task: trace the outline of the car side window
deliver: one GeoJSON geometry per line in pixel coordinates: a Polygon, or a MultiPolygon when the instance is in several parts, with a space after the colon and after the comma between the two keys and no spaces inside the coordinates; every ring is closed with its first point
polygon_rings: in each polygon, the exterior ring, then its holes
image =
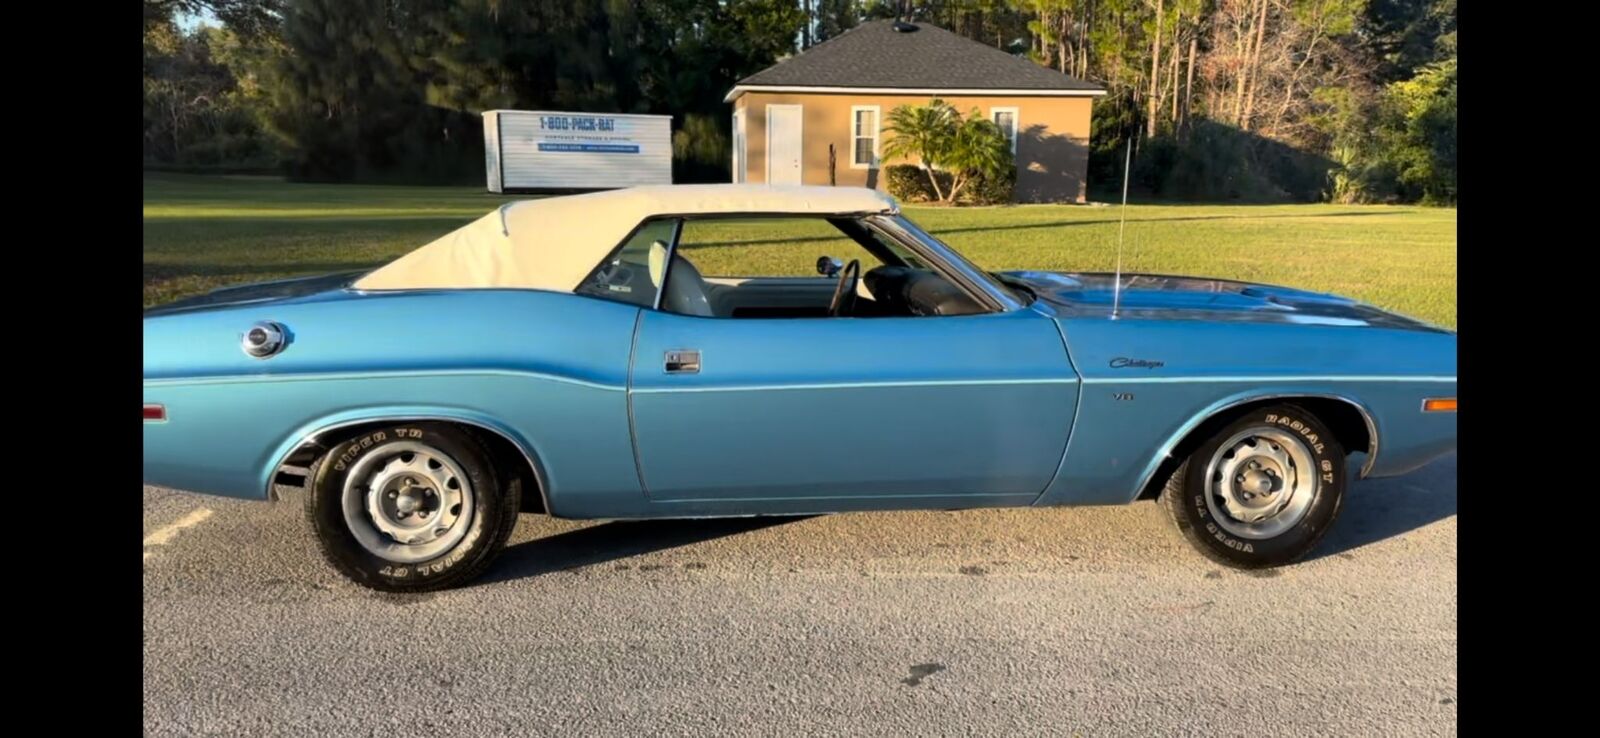
{"type": "Polygon", "coordinates": [[[824,255],[846,262],[859,260],[864,271],[881,263],[877,258],[825,219],[818,217],[743,217],[732,218],[689,219],[684,222],[677,253],[692,262],[703,276],[711,278],[786,277],[818,277],[817,258],[824,255]]]}
{"type": "Polygon", "coordinates": [[[666,257],[678,228],[677,219],[652,220],[642,226],[613,254],[593,271],[574,291],[577,293],[648,308],[654,306],[665,274],[666,257]]]}
{"type": "Polygon", "coordinates": [[[868,230],[869,234],[877,243],[890,252],[906,266],[915,269],[924,270],[930,267],[917,255],[894,240],[875,230],[868,230]]]}

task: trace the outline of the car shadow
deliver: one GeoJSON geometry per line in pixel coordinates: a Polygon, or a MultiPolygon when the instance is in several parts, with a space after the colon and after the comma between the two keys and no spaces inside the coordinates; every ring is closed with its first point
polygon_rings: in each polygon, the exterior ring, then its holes
{"type": "Polygon", "coordinates": [[[531,540],[508,547],[485,576],[475,582],[474,587],[591,566],[800,521],[815,516],[773,516],[709,519],[631,520],[606,522],[531,540]]]}
{"type": "Polygon", "coordinates": [[[1342,510],[1323,540],[1304,560],[1309,561],[1350,552],[1355,549],[1405,534],[1457,514],[1457,457],[1453,453],[1405,476],[1359,481],[1349,487],[1342,510]]]}
{"type": "MultiPolygon", "coordinates": [[[[736,518],[609,521],[534,539],[507,547],[488,572],[469,587],[483,586],[597,565],[806,520],[813,516],[767,516],[736,518]]],[[[1457,515],[1457,460],[1453,454],[1409,474],[1398,477],[1360,481],[1350,486],[1340,515],[1325,538],[1303,561],[1310,561],[1339,555],[1407,533],[1457,515]]]]}

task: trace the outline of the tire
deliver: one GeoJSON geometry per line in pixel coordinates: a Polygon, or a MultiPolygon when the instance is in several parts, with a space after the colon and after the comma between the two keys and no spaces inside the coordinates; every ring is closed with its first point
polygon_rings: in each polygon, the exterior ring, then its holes
{"type": "Polygon", "coordinates": [[[1160,497],[1181,534],[1206,557],[1230,567],[1249,569],[1273,567],[1293,562],[1313,549],[1333,523],[1341,507],[1347,482],[1345,450],[1331,431],[1320,419],[1299,406],[1283,404],[1251,410],[1221,428],[1190,454],[1169,479],[1160,497]]]}
{"type": "Polygon", "coordinates": [[[489,448],[471,431],[445,423],[400,423],[374,428],[336,445],[313,465],[308,478],[305,511],[328,563],[359,585],[386,592],[417,592],[455,587],[480,575],[505,545],[520,509],[521,480],[498,472],[489,448]]]}

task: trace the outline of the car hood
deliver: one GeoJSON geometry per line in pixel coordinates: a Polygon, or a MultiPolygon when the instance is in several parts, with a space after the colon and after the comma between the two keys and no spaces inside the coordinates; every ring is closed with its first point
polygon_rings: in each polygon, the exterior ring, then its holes
{"type": "Polygon", "coordinates": [[[144,311],[144,316],[149,317],[172,313],[225,308],[245,304],[284,301],[343,289],[367,271],[360,270],[240,285],[221,288],[199,295],[152,307],[144,311]]]}
{"type": "MultiPolygon", "coordinates": [[[[1449,332],[1445,329],[1344,297],[1277,286],[1211,278],[1148,274],[1123,274],[1119,317],[1158,319],[1188,319],[1393,328],[1449,332]]],[[[1017,271],[1000,273],[1004,279],[1021,283],[1043,300],[1059,309],[1064,316],[1078,317],[1109,316],[1114,301],[1114,275],[1107,273],[1079,273],[1017,271]]]]}

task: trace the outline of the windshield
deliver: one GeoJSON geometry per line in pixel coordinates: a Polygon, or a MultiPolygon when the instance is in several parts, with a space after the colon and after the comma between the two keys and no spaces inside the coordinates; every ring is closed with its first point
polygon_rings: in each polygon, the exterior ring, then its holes
{"type": "Polygon", "coordinates": [[[980,283],[985,288],[1009,301],[1005,309],[1013,309],[1031,301],[1030,296],[1021,294],[1014,288],[998,280],[995,276],[973,264],[951,247],[925,231],[913,222],[901,215],[897,215],[882,217],[929,248],[946,264],[958,270],[967,278],[980,283]]]}

